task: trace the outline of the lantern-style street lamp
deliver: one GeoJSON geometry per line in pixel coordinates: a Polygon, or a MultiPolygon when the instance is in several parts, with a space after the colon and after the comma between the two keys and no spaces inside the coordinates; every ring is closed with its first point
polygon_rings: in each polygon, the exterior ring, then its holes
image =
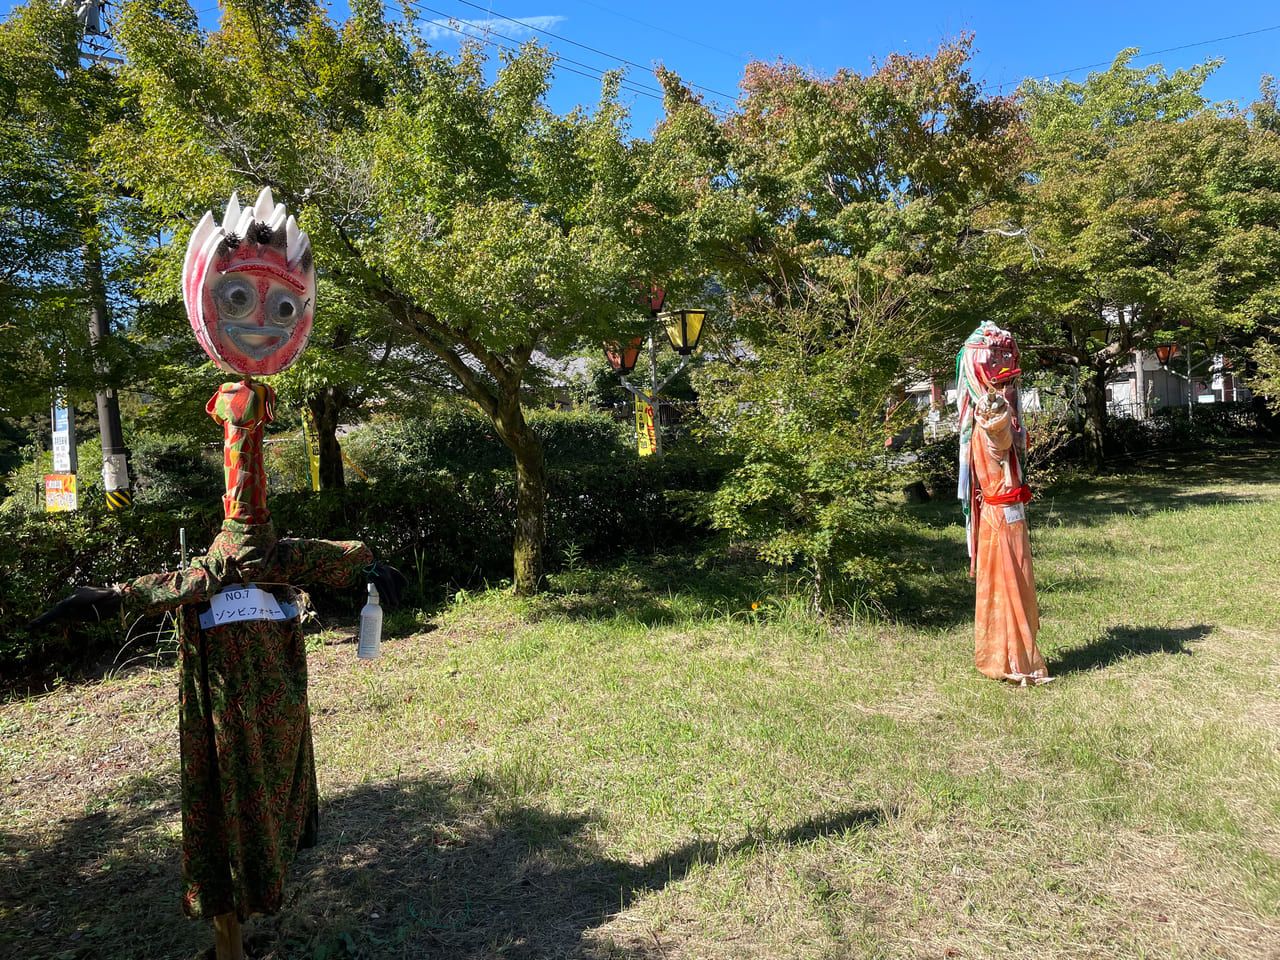
{"type": "MultiPolygon", "coordinates": [[[[1156,355],[1162,367],[1170,374],[1186,383],[1188,414],[1189,418],[1194,418],[1194,407],[1196,395],[1196,384],[1193,363],[1192,341],[1189,337],[1184,350],[1186,357],[1186,373],[1182,373],[1169,366],[1170,362],[1179,355],[1180,348],[1175,345],[1160,345],[1155,348],[1156,355]]],[[[1206,347],[1207,355],[1205,361],[1207,376],[1212,377],[1218,339],[1217,334],[1209,333],[1204,336],[1201,341],[1206,347]]],[[[1185,321],[1182,326],[1190,326],[1185,321]]]]}
{"type": "Polygon", "coordinates": [[[1194,383],[1192,379],[1191,356],[1190,346],[1186,349],[1187,361],[1187,372],[1185,376],[1169,366],[1170,361],[1178,356],[1179,348],[1175,345],[1156,345],[1155,352],[1158,360],[1162,368],[1168,373],[1186,382],[1188,413],[1189,420],[1194,417],[1194,383]]]}
{"type": "Polygon", "coordinates": [[[696,351],[706,317],[706,310],[682,309],[661,315],[665,323],[669,340],[674,351],[682,357],[689,357],[696,351]]]}
{"type": "Polygon", "coordinates": [[[616,341],[605,342],[605,354],[612,369],[619,373],[622,385],[638,399],[637,429],[643,433],[649,428],[639,418],[640,403],[645,406],[645,421],[652,415],[652,429],[648,430],[654,455],[662,456],[660,392],[688,366],[697,347],[704,327],[707,311],[698,309],[682,309],[659,314],[665,299],[665,289],[656,285],[650,285],[648,293],[640,297],[640,305],[649,309],[651,321],[661,320],[664,325],[673,350],[683,358],[678,368],[661,382],[657,380],[656,337],[651,334],[649,344],[651,382],[649,391],[639,389],[628,382],[627,375],[633,371],[644,338],[633,337],[623,345],[616,341]]]}
{"type": "Polygon", "coordinates": [[[623,347],[616,341],[606,342],[604,346],[606,357],[612,369],[624,376],[634,370],[643,341],[642,337],[633,337],[623,347]]]}

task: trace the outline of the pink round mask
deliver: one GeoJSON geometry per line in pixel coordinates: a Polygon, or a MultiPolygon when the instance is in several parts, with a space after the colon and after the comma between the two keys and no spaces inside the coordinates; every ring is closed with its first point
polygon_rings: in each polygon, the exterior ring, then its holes
{"type": "Polygon", "coordinates": [[[243,210],[233,193],[221,226],[208,211],[193,232],[187,248],[182,275],[184,300],[191,325],[201,346],[220,369],[248,376],[270,375],[288,369],[305,347],[312,327],[316,287],[313,259],[309,239],[282,204],[274,204],[270,188],[263,188],[254,205],[243,210]]]}

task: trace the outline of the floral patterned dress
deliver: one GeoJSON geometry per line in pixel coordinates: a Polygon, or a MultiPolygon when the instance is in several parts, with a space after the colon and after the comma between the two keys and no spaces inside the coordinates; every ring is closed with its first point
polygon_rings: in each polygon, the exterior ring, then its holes
{"type": "Polygon", "coordinates": [[[307,661],[293,585],[319,584],[339,588],[355,583],[372,558],[363,543],[276,538],[272,524],[226,519],[207,556],[178,571],[141,577],[122,585],[125,601],[136,612],[153,613],[177,608],[180,637],[180,738],[182,795],[184,910],[192,919],[234,912],[242,921],[253,913],[272,913],[281,909],[284,880],[298,848],[313,843],[317,822],[317,788],[307,695],[307,661]],[[274,597],[285,619],[242,619],[215,624],[209,601],[227,588],[256,583],[274,597]]]}

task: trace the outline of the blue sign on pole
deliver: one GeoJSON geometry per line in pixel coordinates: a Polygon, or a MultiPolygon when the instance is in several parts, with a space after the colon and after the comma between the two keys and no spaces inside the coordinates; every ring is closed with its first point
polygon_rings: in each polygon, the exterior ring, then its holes
{"type": "Polygon", "coordinates": [[[73,417],[69,407],[60,399],[54,403],[53,414],[52,449],[53,453],[54,469],[56,473],[67,474],[74,473],[77,467],[73,428],[73,417]]]}

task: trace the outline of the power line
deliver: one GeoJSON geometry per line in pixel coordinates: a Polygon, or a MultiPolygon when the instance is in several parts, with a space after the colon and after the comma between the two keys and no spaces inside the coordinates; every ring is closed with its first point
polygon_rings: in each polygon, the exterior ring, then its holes
{"type": "MultiPolygon", "coordinates": [[[[1135,60],[1144,60],[1164,54],[1205,46],[1216,43],[1249,37],[1280,30],[1280,24],[1212,39],[1193,42],[1140,54],[1134,57],[1135,60]]],[[[1063,77],[1079,71],[1111,66],[1114,60],[1092,63],[1036,76],[1046,78],[1063,77]]],[[[1021,85],[1021,79],[1015,84],[1011,81],[996,87],[999,91],[1010,85],[1021,85]]],[[[1034,79],[1029,76],[1023,79],[1034,79]]]]}
{"type": "MultiPolygon", "coordinates": [[[[566,71],[583,77],[589,79],[598,81],[602,79],[602,75],[583,70],[579,70],[556,63],[556,69],[562,69],[566,71]]],[[[659,102],[663,102],[663,97],[659,95],[648,92],[646,90],[629,88],[624,86],[623,88],[628,92],[647,97],[659,102]]]]}
{"type": "MultiPolygon", "coordinates": [[[[1154,51],[1134,58],[1136,59],[1145,59],[1163,54],[1251,36],[1273,31],[1280,30],[1280,24],[1255,30],[1207,40],[1190,43],[1154,51]]],[[[1112,62],[1101,62],[1072,68],[1067,70],[1045,75],[1054,76],[1065,75],[1080,70],[1103,66],[1110,66],[1112,62]]]]}
{"type": "MultiPolygon", "coordinates": [[[[604,72],[590,65],[557,54],[557,66],[569,72],[595,80],[601,80],[604,72]],[[579,70],[566,66],[561,66],[562,61],[585,69],[579,70]]],[[[519,40],[493,31],[486,31],[478,39],[487,44],[501,47],[505,49],[518,50],[519,40]],[[490,34],[517,46],[513,47],[489,39],[490,34]]],[[[623,78],[621,84],[627,91],[662,101],[662,92],[655,87],[649,87],[623,78]]],[[[420,3],[415,0],[407,0],[407,3],[423,11],[453,20],[448,14],[420,3]]],[[[447,28],[462,36],[470,35],[454,27],[447,28]]],[[[511,21],[517,23],[521,21],[511,21]]]]}
{"type": "Polygon", "coordinates": [[[593,2],[589,0],[577,0],[579,2],[612,15],[619,18],[624,19],[653,30],[722,55],[738,62],[743,62],[746,58],[739,54],[733,53],[690,37],[675,32],[658,25],[647,22],[593,2]]]}
{"type": "MultiPolygon", "coordinates": [[[[469,0],[457,0],[455,1],[485,13],[489,16],[494,17],[511,22],[553,38],[623,64],[647,71],[652,67],[647,66],[601,50],[546,30],[539,30],[517,19],[506,16],[469,0]]],[[[736,101],[736,95],[730,94],[697,84],[689,84],[695,88],[725,99],[736,101]]]]}

